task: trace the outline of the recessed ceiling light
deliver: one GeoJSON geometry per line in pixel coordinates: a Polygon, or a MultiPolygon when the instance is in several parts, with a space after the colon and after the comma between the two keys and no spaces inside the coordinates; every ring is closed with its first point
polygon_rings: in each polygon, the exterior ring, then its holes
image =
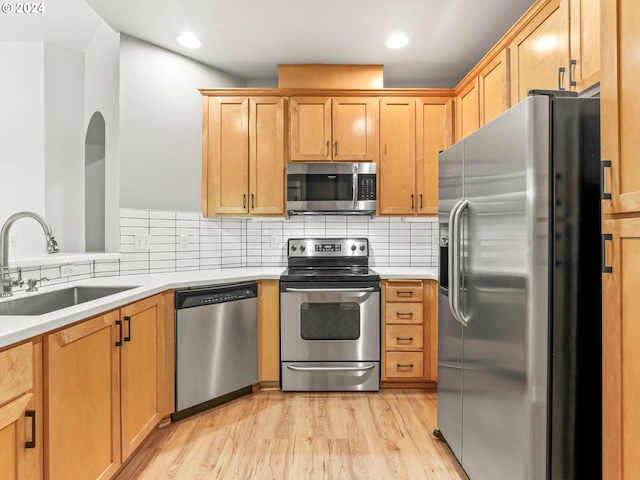
{"type": "Polygon", "coordinates": [[[177,42],[183,46],[189,48],[198,48],[202,46],[202,41],[194,35],[187,33],[183,33],[176,37],[177,42]]]}
{"type": "Polygon", "coordinates": [[[408,39],[405,35],[401,34],[394,34],[386,40],[385,44],[388,48],[395,49],[402,48],[408,44],[408,39]]]}

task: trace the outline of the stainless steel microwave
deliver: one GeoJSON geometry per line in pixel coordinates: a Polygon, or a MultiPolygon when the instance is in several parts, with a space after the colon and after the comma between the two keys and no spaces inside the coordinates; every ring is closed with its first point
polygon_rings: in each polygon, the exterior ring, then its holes
{"type": "Polygon", "coordinates": [[[356,163],[336,162],[298,162],[287,164],[287,209],[290,214],[361,214],[374,215],[376,210],[377,187],[376,174],[376,163],[360,162],[356,163]]]}

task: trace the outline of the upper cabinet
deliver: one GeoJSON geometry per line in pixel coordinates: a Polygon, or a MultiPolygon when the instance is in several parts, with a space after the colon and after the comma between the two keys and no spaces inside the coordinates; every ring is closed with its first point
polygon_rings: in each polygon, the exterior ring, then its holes
{"type": "Polygon", "coordinates": [[[290,161],[377,161],[376,138],[376,99],[372,97],[329,97],[300,96],[291,98],[290,161]]]}
{"type": "Polygon", "coordinates": [[[640,96],[637,89],[637,80],[640,76],[640,64],[637,59],[640,46],[640,3],[633,0],[612,0],[602,3],[602,44],[601,101],[601,133],[605,199],[602,203],[603,213],[630,213],[640,212],[640,162],[636,159],[640,143],[637,128],[637,113],[640,109],[640,96]]]}
{"type": "Polygon", "coordinates": [[[437,215],[438,153],[452,143],[452,121],[453,101],[451,97],[384,97],[379,100],[380,115],[379,130],[380,145],[378,214],[383,215],[437,215]]]}
{"type": "Polygon", "coordinates": [[[559,90],[568,88],[568,60],[569,56],[568,29],[568,11],[567,0],[551,0],[538,10],[535,14],[514,37],[509,46],[511,74],[511,104],[515,105],[526,97],[529,90],[536,89],[559,90]]]}
{"type": "Polygon", "coordinates": [[[287,100],[282,97],[225,97],[205,96],[203,114],[203,152],[202,205],[204,216],[229,215],[239,216],[254,215],[284,216],[285,212],[284,198],[285,162],[287,148],[286,123],[287,100]]]}
{"type": "Polygon", "coordinates": [[[579,92],[594,85],[600,81],[601,64],[600,45],[600,0],[570,0],[569,6],[570,28],[570,61],[569,70],[570,80],[576,83],[571,87],[579,92]]]}

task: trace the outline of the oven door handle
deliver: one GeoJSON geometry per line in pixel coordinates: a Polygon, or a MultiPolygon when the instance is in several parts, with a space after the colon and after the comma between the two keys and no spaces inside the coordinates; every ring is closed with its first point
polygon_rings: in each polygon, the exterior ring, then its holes
{"type": "Polygon", "coordinates": [[[374,287],[366,287],[364,288],[343,288],[339,289],[323,288],[285,288],[285,292],[298,293],[366,293],[375,291],[374,287]]]}
{"type": "Polygon", "coordinates": [[[293,365],[287,365],[287,368],[294,371],[307,372],[350,372],[367,371],[375,368],[375,365],[369,365],[362,367],[301,367],[293,365]]]}

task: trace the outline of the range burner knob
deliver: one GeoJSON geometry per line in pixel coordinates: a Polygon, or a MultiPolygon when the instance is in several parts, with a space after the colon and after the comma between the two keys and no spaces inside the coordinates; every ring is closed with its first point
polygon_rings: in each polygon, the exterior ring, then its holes
{"type": "Polygon", "coordinates": [[[365,250],[365,245],[363,244],[361,245],[360,246],[360,250],[363,251],[365,250]]]}
{"type": "Polygon", "coordinates": [[[357,247],[356,246],[355,244],[351,246],[351,250],[354,251],[355,251],[357,247]]]}
{"type": "Polygon", "coordinates": [[[300,246],[300,251],[303,252],[305,251],[306,247],[303,245],[300,246]]]}
{"type": "Polygon", "coordinates": [[[298,248],[294,245],[293,246],[292,244],[291,249],[294,253],[297,249],[298,248]]]}

